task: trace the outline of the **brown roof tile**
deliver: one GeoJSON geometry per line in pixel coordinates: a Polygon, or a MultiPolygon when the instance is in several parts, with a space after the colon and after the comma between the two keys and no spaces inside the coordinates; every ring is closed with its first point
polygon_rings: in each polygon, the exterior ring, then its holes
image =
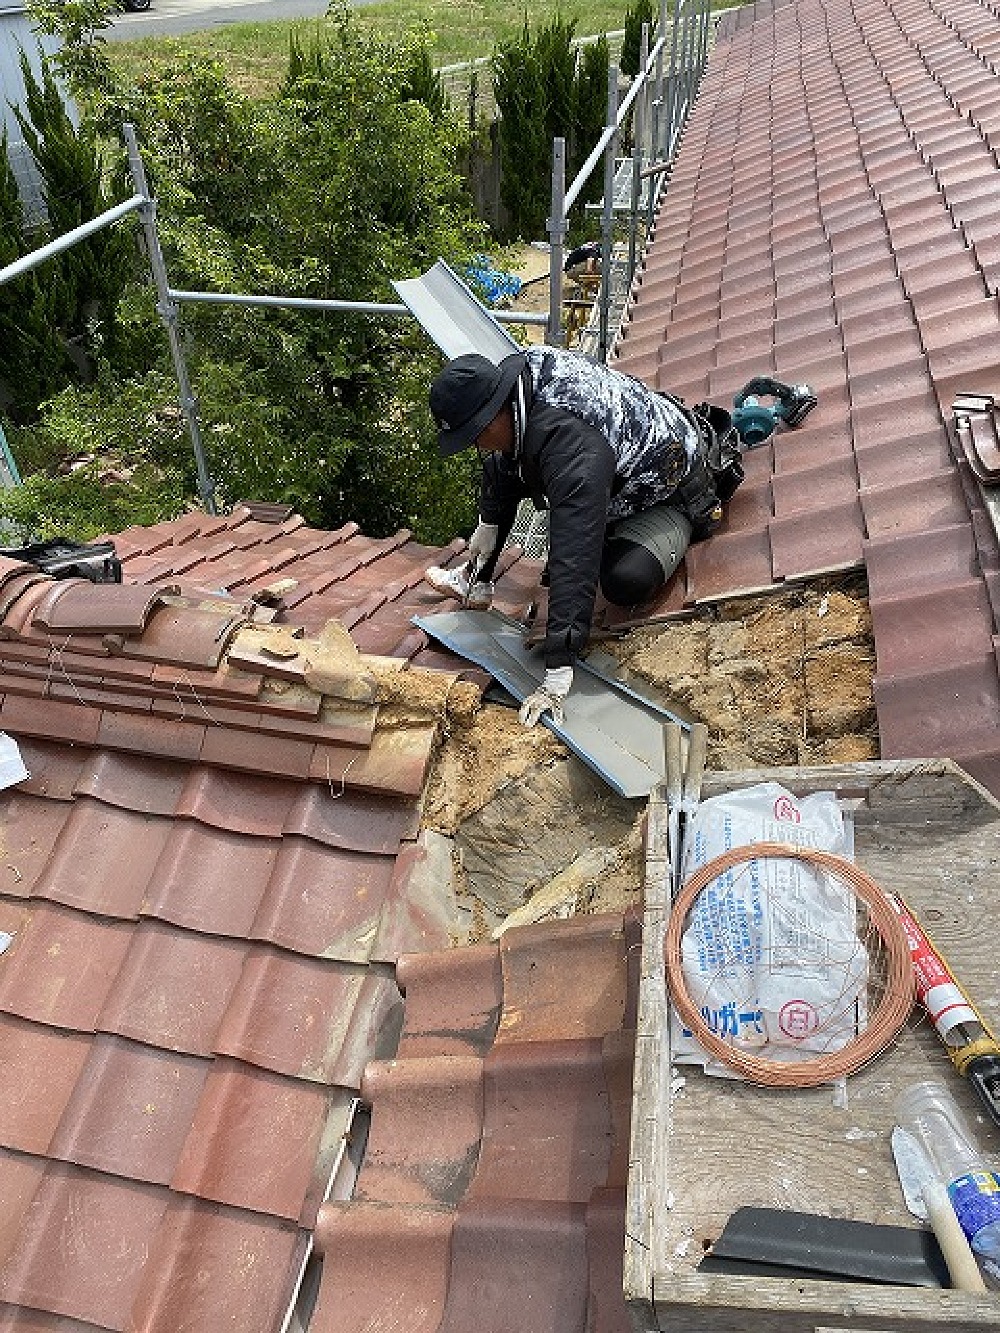
{"type": "Polygon", "coordinates": [[[6,1301],[88,1321],[107,1329],[124,1330],[150,1248],[169,1197],[164,1189],[51,1162],[38,1183],[30,1207],[22,1215],[22,1226],[0,1272],[0,1298],[6,1301]],[[71,1219],[71,1240],[67,1241],[67,1219],[71,1219]]]}
{"type": "Polygon", "coordinates": [[[482,944],[464,948],[453,955],[436,953],[408,954],[400,958],[396,970],[397,981],[405,995],[405,1018],[399,1046],[400,1057],[470,1054],[482,1056],[493,1044],[499,1019],[502,989],[499,946],[482,944]]]}
{"type": "MultiPolygon", "coordinates": [[[[0,1183],[6,1204],[0,1249],[0,1326],[48,1330],[217,1328],[223,1324],[270,1333],[281,1324],[306,1256],[307,1230],[339,1160],[365,1062],[393,1050],[402,1016],[398,993],[386,969],[368,969],[369,956],[391,964],[399,950],[446,944],[454,927],[426,849],[411,842],[420,828],[417,804],[436,731],[436,719],[414,724],[228,664],[226,646],[255,609],[204,591],[219,588],[221,564],[246,573],[244,550],[256,561],[262,587],[301,560],[319,561],[357,533],[313,533],[297,518],[279,525],[259,524],[243,512],[220,520],[193,515],[151,533],[132,529],[121,545],[149,579],[185,569],[185,592],[136,584],[92,586],[12,574],[1,643],[2,715],[33,774],[20,788],[0,794],[0,824],[5,846],[0,924],[15,940],[0,962],[0,1044],[11,1079],[0,1088],[0,1183]],[[97,1210],[90,1247],[56,1272],[54,1242],[67,1209],[97,1210]]],[[[408,635],[408,604],[438,605],[418,584],[427,555],[399,533],[385,542],[357,541],[353,567],[365,586],[337,585],[345,617],[358,623],[388,607],[385,635],[408,635]]]]}
{"type": "Polygon", "coordinates": [[[0,968],[0,1009],[7,1013],[72,1030],[93,1032],[103,1004],[131,941],[131,928],[124,922],[104,920],[60,906],[39,902],[32,910],[0,968]]]}
{"type": "Polygon", "coordinates": [[[0,1083],[0,1143],[4,1147],[44,1157],[90,1051],[91,1042],[84,1035],[60,1031],[3,1014],[0,1018],[0,1056],[5,1074],[0,1083]]]}
{"type": "Polygon", "coordinates": [[[584,1203],[608,1181],[612,1147],[611,1108],[606,1086],[602,1040],[596,1039],[499,1044],[487,1055],[483,1069],[484,1105],[481,1152],[468,1198],[515,1197],[525,1199],[556,1199],[584,1203]],[[553,1134],[553,1122],[560,1124],[559,1135],[553,1134]],[[537,1095],[541,1086],[548,1088],[545,1097],[537,1095]]]}
{"type": "MultiPolygon", "coordinates": [[[[986,132],[1000,133],[995,74],[964,40],[958,21],[918,4],[901,9],[870,0],[860,9],[836,1],[820,10],[758,2],[724,21],[659,214],[620,350],[620,364],[659,386],[728,394],[741,377],[772,366],[783,379],[810,379],[820,391],[820,408],[794,436],[780,431],[774,442],[773,518],[759,497],[739,515],[739,543],[727,532],[689,550],[686,580],[689,601],[859,560],[890,536],[935,542],[935,533],[962,525],[975,533],[978,644],[997,629],[986,581],[997,548],[975,491],[953,458],[943,421],[958,390],[998,392],[1000,313],[995,297],[1000,260],[993,195],[995,163],[986,132]],[[717,287],[741,300],[704,323],[697,293],[717,287]],[[669,352],[675,328],[702,338],[682,347],[681,386],[670,382],[669,352]],[[752,186],[741,178],[736,163],[753,159],[758,167],[752,186]],[[837,336],[842,338],[846,362],[829,359],[837,336]],[[756,95],[761,80],[768,86],[766,103],[756,95]],[[852,496],[851,453],[858,490],[852,496]]],[[[880,653],[879,715],[884,735],[919,737],[894,716],[895,696],[880,653]]],[[[963,731],[946,725],[935,734],[936,753],[951,754],[946,736],[969,753],[963,731]]],[[[1000,735],[994,720],[975,760],[983,772],[990,745],[1000,754],[1000,735]]],[[[945,675],[932,675],[943,714],[950,708],[945,675]]],[[[989,11],[969,6],[977,22],[991,32],[989,11]]]]}
{"type": "Polygon", "coordinates": [[[489,1310],[491,1333],[522,1333],[527,1327],[538,1333],[565,1333],[585,1329],[588,1291],[585,1206],[562,1202],[513,1202],[508,1199],[480,1199],[466,1202],[455,1213],[447,1300],[438,1333],[466,1333],[481,1321],[483,1310],[489,1310]]]}
{"type": "Polygon", "coordinates": [[[389,1328],[403,1310],[410,1333],[437,1333],[447,1292],[454,1212],[446,1207],[388,1205],[354,1200],[349,1205],[332,1203],[321,1207],[316,1229],[316,1245],[323,1255],[323,1285],[309,1326],[313,1333],[371,1333],[379,1327],[389,1328]]]}
{"type": "Polygon", "coordinates": [[[290,1079],[219,1056],[213,1061],[171,1181],[173,1190],[292,1221],[302,1216],[305,1226],[312,1225],[350,1120],[350,1095],[309,1082],[290,1079]]]}
{"type": "Polygon", "coordinates": [[[362,1081],[362,1096],[373,1108],[372,1128],[355,1194],[361,1200],[413,1204],[445,1203],[455,1205],[466,1193],[477,1169],[483,1126],[483,1061],[476,1056],[456,1055],[423,1059],[416,1057],[369,1064],[362,1081]]]}
{"type": "Polygon", "coordinates": [[[204,1056],[212,1055],[216,1034],[241,973],[248,946],[240,941],[176,929],[164,922],[148,919],[134,931],[132,942],[101,1010],[97,1025],[100,1031],[117,1034],[165,1050],[204,1056]]]}
{"type": "Polygon", "coordinates": [[[99,1036],[92,1042],[89,1057],[79,1074],[57,1130],[48,1146],[48,1156],[92,1168],[118,1177],[162,1185],[168,1185],[192,1121],[210,1065],[207,1060],[152,1048],[114,1036],[99,1036]]]}
{"type": "Polygon", "coordinates": [[[325,960],[293,956],[265,945],[250,949],[215,1036],[214,1051],[272,1071],[320,1083],[356,1086],[361,1071],[350,1067],[344,1058],[352,1028],[362,1028],[364,1058],[376,1056],[395,1043],[399,997],[391,980],[373,975],[363,968],[325,960]]]}
{"type": "Polygon", "coordinates": [[[581,919],[571,934],[564,931],[559,923],[546,923],[503,934],[500,946],[504,1001],[496,1044],[571,1038],[579,1040],[602,1035],[622,1025],[627,988],[621,965],[623,929],[619,918],[598,916],[581,919]],[[539,968],[537,959],[545,957],[555,939],[563,953],[559,969],[539,968]],[[568,986],[580,1001],[567,1012],[565,1001],[568,986]]]}
{"type": "Polygon", "coordinates": [[[238,1328],[241,1333],[269,1333],[282,1326],[306,1254],[307,1234],[292,1224],[275,1217],[251,1213],[173,1195],[151,1243],[142,1278],[132,1305],[131,1326],[149,1333],[176,1333],[180,1330],[238,1328]]]}

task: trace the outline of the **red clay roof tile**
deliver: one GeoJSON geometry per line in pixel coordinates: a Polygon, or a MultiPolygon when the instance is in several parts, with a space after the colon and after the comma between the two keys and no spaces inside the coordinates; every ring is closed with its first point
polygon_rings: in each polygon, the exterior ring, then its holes
{"type": "Polygon", "coordinates": [[[135,929],[129,949],[101,1008],[96,1027],[101,1031],[128,1037],[152,1047],[206,1057],[212,1055],[216,1034],[241,974],[248,947],[243,941],[184,931],[158,920],[146,920],[135,929]]]}
{"type": "Polygon", "coordinates": [[[496,1045],[487,1056],[483,1068],[484,1106],[480,1157],[467,1198],[478,1200],[485,1198],[557,1199],[586,1204],[594,1190],[607,1185],[612,1147],[612,1120],[600,1037],[584,1040],[516,1042],[496,1045]],[[561,1127],[558,1135],[553,1133],[554,1121],[561,1127]]]}
{"type": "Polygon", "coordinates": [[[422,1059],[418,1057],[368,1064],[362,1083],[362,1096],[373,1108],[372,1125],[364,1162],[354,1196],[367,1201],[415,1204],[444,1203],[454,1205],[464,1197],[476,1171],[483,1128],[483,1061],[475,1056],[457,1055],[422,1059]]]}
{"type": "Polygon", "coordinates": [[[59,1126],[48,1147],[48,1155],[118,1177],[162,1185],[168,1184],[190,1127],[210,1065],[207,1060],[153,1048],[115,1036],[97,1036],[91,1044],[90,1054],[78,1077],[59,1126]]]}
{"type": "Polygon", "coordinates": [[[364,1058],[378,1056],[395,1038],[394,1024],[399,1004],[398,994],[390,979],[372,976],[365,968],[324,960],[291,955],[261,944],[250,949],[214,1039],[214,1051],[266,1069],[315,1082],[351,1086],[361,1071],[349,1068],[343,1057],[352,1027],[362,1028],[364,1058]]]}
{"type": "Polygon", "coordinates": [[[72,1030],[93,1032],[102,1006],[128,948],[132,929],[125,923],[104,920],[54,904],[40,903],[34,906],[0,968],[0,1007],[4,1012],[72,1030]]]}
{"type": "Polygon", "coordinates": [[[500,949],[503,980],[504,1006],[495,1044],[572,1038],[579,1040],[599,1036],[621,1026],[625,1002],[625,977],[620,967],[622,925],[619,917],[597,916],[581,919],[571,934],[564,932],[560,923],[545,923],[502,935],[500,949]],[[537,966],[537,958],[544,955],[554,937],[559,940],[563,959],[558,975],[537,966]],[[581,1002],[566,1013],[565,997],[568,989],[578,993],[581,1002]]]}
{"type": "Polygon", "coordinates": [[[307,1227],[312,1225],[350,1121],[351,1094],[325,1088],[309,1081],[291,1079],[218,1056],[213,1062],[171,1182],[171,1189],[296,1222],[300,1216],[307,1227]]]}
{"type": "Polygon", "coordinates": [[[370,1333],[378,1327],[390,1327],[403,1309],[409,1333],[437,1333],[447,1290],[454,1213],[449,1208],[413,1205],[408,1208],[353,1200],[350,1204],[327,1203],[320,1211],[316,1232],[317,1248],[324,1254],[323,1285],[309,1326],[313,1333],[370,1333]]]}
{"type": "Polygon", "coordinates": [[[163,590],[152,590],[137,584],[94,584],[86,580],[69,579],[56,584],[57,595],[51,603],[45,602],[35,612],[33,624],[41,626],[52,633],[80,631],[116,632],[127,634],[142,634],[151,610],[163,599],[163,590]]]}
{"type": "Polygon", "coordinates": [[[585,1206],[561,1202],[513,1202],[508,1199],[482,1199],[466,1202],[456,1211],[452,1240],[448,1293],[439,1333],[466,1333],[480,1321],[483,1309],[491,1311],[490,1333],[521,1333],[528,1327],[536,1333],[568,1333],[585,1328],[588,1295],[585,1206]]]}
{"type": "Polygon", "coordinates": [[[499,1019],[502,989],[499,947],[493,943],[465,947],[452,955],[434,952],[404,955],[397,961],[396,980],[405,994],[405,1019],[399,1047],[400,1058],[461,1054],[484,1055],[493,1044],[499,1019]]]}
{"type": "Polygon", "coordinates": [[[0,1272],[0,1299],[91,1322],[109,1330],[124,1330],[154,1235],[164,1212],[168,1196],[164,1189],[50,1162],[23,1217],[18,1237],[0,1272]]]}
{"type": "Polygon", "coordinates": [[[28,1022],[5,1014],[0,1017],[0,1059],[3,1063],[4,1077],[0,1082],[0,1143],[4,1147],[44,1157],[90,1052],[91,1044],[87,1037],[28,1022]]]}
{"type": "Polygon", "coordinates": [[[270,1333],[282,1325],[307,1253],[308,1233],[278,1218],[172,1196],[150,1245],[142,1279],[133,1302],[130,1326],[146,1333],[177,1333],[181,1329],[238,1329],[240,1333],[270,1333]]]}
{"type": "Polygon", "coordinates": [[[340,961],[367,963],[374,947],[394,867],[394,858],[323,847],[303,838],[285,837],[258,908],[255,895],[251,894],[252,926],[245,930],[252,938],[267,941],[312,957],[336,959],[340,961]]]}

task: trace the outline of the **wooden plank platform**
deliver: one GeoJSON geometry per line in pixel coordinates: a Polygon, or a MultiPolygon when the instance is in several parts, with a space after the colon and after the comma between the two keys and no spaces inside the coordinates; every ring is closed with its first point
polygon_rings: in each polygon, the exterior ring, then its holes
{"type": "MultiPolygon", "coordinates": [[[[917,1008],[893,1049],[847,1081],[846,1100],[832,1089],[774,1090],[707,1076],[693,1066],[671,1066],[661,944],[668,904],[666,809],[662,788],[655,790],[649,804],[643,942],[625,1256],[625,1288],[636,1330],[672,1328],[688,1333],[799,1333],[848,1328],[860,1333],[977,1333],[1000,1326],[1000,1292],[985,1295],[856,1283],[744,1277],[696,1272],[703,1250],[738,1206],[753,1204],[898,1225],[920,1225],[905,1209],[889,1146],[893,1098],[907,1083],[931,1077],[947,1080],[975,1127],[984,1150],[1000,1155],[1000,1140],[953,1069],[922,1011],[917,1008]]],[[[831,789],[854,806],[856,859],[884,888],[897,890],[907,899],[990,1022],[1000,1028],[1000,805],[953,763],[936,760],[705,775],[704,798],[765,781],[778,781],[797,794],[831,789]]]]}

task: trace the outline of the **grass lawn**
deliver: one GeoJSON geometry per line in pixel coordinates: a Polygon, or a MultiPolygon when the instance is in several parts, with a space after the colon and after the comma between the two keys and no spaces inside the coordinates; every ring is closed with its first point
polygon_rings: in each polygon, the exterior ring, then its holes
{"type": "MultiPolygon", "coordinates": [[[[515,36],[523,24],[525,11],[533,27],[561,13],[575,22],[578,36],[623,29],[628,0],[520,0],[381,0],[358,8],[354,13],[361,31],[372,29],[392,38],[422,28],[430,36],[433,63],[443,65],[492,54],[496,42],[515,36]]],[[[155,37],[127,43],[108,43],[107,52],[116,69],[136,75],[175,60],[180,52],[195,52],[216,57],[239,88],[250,94],[263,92],[277,84],[285,70],[290,30],[305,36],[329,23],[323,18],[230,25],[175,37],[155,37]]]]}

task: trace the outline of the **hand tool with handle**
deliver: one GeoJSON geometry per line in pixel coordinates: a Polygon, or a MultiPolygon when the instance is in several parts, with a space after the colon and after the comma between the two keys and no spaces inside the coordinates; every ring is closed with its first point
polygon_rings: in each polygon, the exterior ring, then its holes
{"type": "Polygon", "coordinates": [[[682,760],[683,744],[681,725],[671,722],[664,726],[664,737],[668,815],[668,838],[671,864],[672,892],[676,893],[682,885],[684,842],[687,828],[698,807],[706,759],[708,730],[704,723],[693,723],[689,730],[686,756],[682,760]]]}
{"type": "Polygon", "coordinates": [[[993,1124],[1000,1127],[1000,1044],[946,961],[899,893],[891,892],[887,896],[900,917],[909,945],[916,978],[918,998],[927,1011],[958,1073],[968,1079],[993,1124]]]}

